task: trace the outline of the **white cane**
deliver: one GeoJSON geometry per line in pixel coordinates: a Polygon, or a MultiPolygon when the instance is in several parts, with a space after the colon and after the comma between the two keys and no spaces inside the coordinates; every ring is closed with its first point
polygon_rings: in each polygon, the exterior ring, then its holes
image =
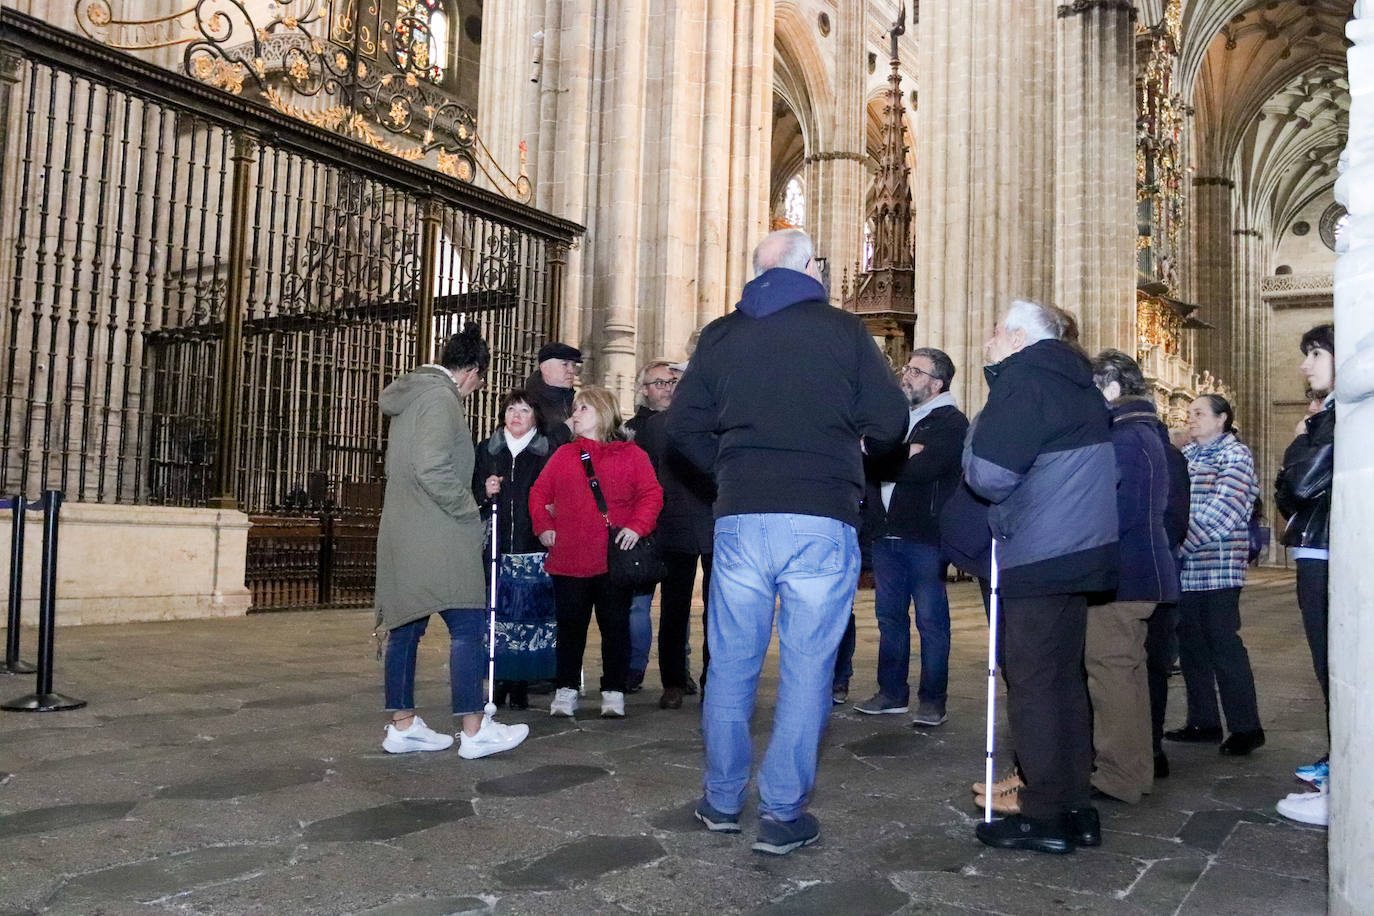
{"type": "Polygon", "coordinates": [[[985,775],[985,803],[984,822],[991,822],[994,790],[993,775],[994,771],[995,707],[996,683],[996,658],[999,606],[999,576],[996,547],[996,539],[994,536],[991,547],[991,572],[989,614],[988,673],[985,775]]]}
{"type": "Polygon", "coordinates": [[[489,654],[488,677],[488,701],[483,709],[488,719],[496,714],[497,708],[494,702],[494,676],[498,567],[499,544],[498,539],[498,500],[494,497],[491,501],[491,550],[489,597],[489,654]]]}

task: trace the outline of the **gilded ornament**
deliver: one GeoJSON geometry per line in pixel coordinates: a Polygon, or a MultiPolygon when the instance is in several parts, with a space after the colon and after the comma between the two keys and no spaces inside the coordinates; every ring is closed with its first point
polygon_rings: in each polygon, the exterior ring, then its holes
{"type": "Polygon", "coordinates": [[[297,57],[290,66],[289,71],[292,78],[299,82],[304,81],[309,75],[309,67],[306,61],[303,57],[297,57]]]}
{"type": "Polygon", "coordinates": [[[338,52],[335,56],[334,61],[336,68],[340,70],[346,70],[348,65],[348,57],[342,52],[338,52]]]}
{"type": "Polygon", "coordinates": [[[104,26],[109,24],[111,20],[111,15],[109,9],[103,3],[97,2],[92,2],[87,8],[87,17],[90,22],[97,26],[104,26]]]}
{"type": "Polygon", "coordinates": [[[368,68],[365,62],[359,60],[357,70],[357,74],[359,78],[366,78],[368,74],[368,68]]]}
{"type": "Polygon", "coordinates": [[[433,143],[435,138],[433,131],[430,129],[426,129],[423,134],[423,142],[425,145],[429,145],[433,143]]]}
{"type": "Polygon", "coordinates": [[[391,105],[389,117],[393,124],[398,128],[403,126],[408,116],[408,112],[405,106],[398,100],[394,100],[391,105]]]}

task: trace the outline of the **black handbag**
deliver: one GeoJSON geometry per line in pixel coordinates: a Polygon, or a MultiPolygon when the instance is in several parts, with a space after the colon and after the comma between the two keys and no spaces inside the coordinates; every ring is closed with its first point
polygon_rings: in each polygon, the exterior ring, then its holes
{"type": "Polygon", "coordinates": [[[607,558],[608,575],[613,584],[634,589],[650,588],[665,577],[667,571],[652,533],[642,536],[632,549],[622,549],[615,542],[615,536],[619,530],[609,521],[607,504],[588,452],[582,448],[580,456],[597,508],[606,524],[608,531],[607,558]]]}

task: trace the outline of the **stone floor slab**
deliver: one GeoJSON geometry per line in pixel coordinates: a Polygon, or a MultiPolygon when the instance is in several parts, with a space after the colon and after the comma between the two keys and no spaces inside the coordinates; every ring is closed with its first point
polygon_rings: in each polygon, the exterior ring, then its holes
{"type": "Polygon", "coordinates": [[[830,916],[841,913],[851,916],[885,916],[898,912],[911,901],[908,895],[896,889],[886,881],[875,876],[871,878],[837,882],[826,882],[815,884],[754,911],[757,916],[830,916]]]}
{"type": "Polygon", "coordinates": [[[531,770],[484,781],[477,784],[477,792],[484,796],[517,797],[534,797],[546,795],[589,783],[607,776],[611,771],[602,767],[579,765],[548,765],[531,770]]]}
{"type": "Polygon", "coordinates": [[[566,845],[529,863],[510,862],[498,868],[494,874],[507,887],[522,889],[569,887],[588,882],[610,872],[645,864],[664,855],[664,847],[655,839],[647,836],[633,837],[590,836],[566,845]]]}
{"type": "Polygon", "coordinates": [[[426,799],[409,799],[358,811],[312,823],[304,830],[304,838],[311,842],[369,841],[392,839],[449,822],[473,816],[474,812],[471,802],[464,800],[426,799]]]}
{"type": "Polygon", "coordinates": [[[137,802],[113,802],[101,804],[76,804],[34,809],[0,817],[0,839],[9,839],[31,834],[58,831],[75,826],[122,818],[136,806],[137,802]]]}

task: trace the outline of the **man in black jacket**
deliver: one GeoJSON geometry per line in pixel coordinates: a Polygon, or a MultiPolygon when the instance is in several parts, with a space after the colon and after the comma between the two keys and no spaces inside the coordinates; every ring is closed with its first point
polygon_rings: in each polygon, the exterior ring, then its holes
{"type": "Polygon", "coordinates": [[[1083,672],[1087,595],[1116,587],[1118,562],[1117,471],[1106,405],[1094,384],[1090,364],[1081,351],[1057,339],[1063,325],[1049,309],[1015,299],[987,342],[989,395],[964,452],[965,479],[972,491],[990,504],[987,519],[994,541],[993,560],[999,572],[999,643],[1008,691],[1008,718],[1024,785],[1019,794],[1020,813],[976,827],[977,837],[987,845],[1058,853],[1101,842],[1097,814],[1088,801],[1092,754],[1088,700],[1083,672]]]}
{"type": "Polygon", "coordinates": [[[857,537],[863,481],[862,440],[874,454],[895,444],[905,432],[906,402],[877,346],[859,318],[830,306],[806,233],[785,229],[768,235],[754,252],[754,275],[734,312],[707,325],[666,417],[670,439],[694,465],[714,475],[717,486],[708,640],[711,648],[710,677],[702,708],[707,770],[696,816],[711,831],[737,833],[752,763],[751,721],[757,685],[776,617],[780,648],[779,683],[772,736],[758,774],[761,817],[755,851],[781,855],[819,840],[819,823],[805,810],[814,781],[820,739],[830,708],[833,665],[857,583],[860,561],[857,537]]]}
{"type": "MultiPolygon", "coordinates": [[[[644,366],[638,374],[638,400],[636,413],[622,425],[633,440],[654,460],[654,456],[642,435],[648,419],[662,414],[671,403],[678,376],[666,360],[655,360],[644,366]]],[[[627,681],[627,692],[637,692],[643,684],[653,637],[651,611],[655,587],[651,586],[633,596],[630,612],[630,666],[627,681]]],[[[660,518],[658,529],[661,536],[663,524],[660,518]]],[[[681,707],[681,697],[672,709],[681,707]]],[[[654,461],[656,473],[659,464],[654,461]]]]}
{"type": "Polygon", "coordinates": [[[580,350],[562,342],[548,342],[538,350],[536,370],[527,379],[524,387],[540,409],[543,419],[540,432],[549,438],[555,448],[572,440],[568,421],[570,415],[579,368],[583,360],[580,350]]]}
{"type": "Polygon", "coordinates": [[[937,726],[945,722],[950,638],[950,623],[939,527],[940,510],[961,480],[960,455],[969,424],[949,388],[956,369],[948,356],[936,348],[915,349],[902,371],[900,385],[910,404],[906,442],[888,455],[872,460],[865,504],[865,535],[873,540],[871,549],[875,587],[875,612],[880,632],[876,695],[853,708],[866,715],[907,713],[909,701],[910,624],[908,609],[914,602],[916,626],[920,639],[921,669],[914,726],[937,726]]]}
{"type": "MultiPolygon", "coordinates": [[[[1301,339],[1302,362],[1300,368],[1314,394],[1322,399],[1322,409],[1299,423],[1296,437],[1288,447],[1275,486],[1276,505],[1288,519],[1282,540],[1295,561],[1297,597],[1316,675],[1324,696],[1329,721],[1328,651],[1328,546],[1336,416],[1334,392],[1334,327],[1330,323],[1311,328],[1301,339]]],[[[1295,776],[1318,787],[1318,793],[1296,793],[1278,803],[1278,812],[1297,821],[1324,826],[1327,822],[1326,783],[1329,773],[1326,755],[1316,762],[1296,769],[1295,776]]]]}

